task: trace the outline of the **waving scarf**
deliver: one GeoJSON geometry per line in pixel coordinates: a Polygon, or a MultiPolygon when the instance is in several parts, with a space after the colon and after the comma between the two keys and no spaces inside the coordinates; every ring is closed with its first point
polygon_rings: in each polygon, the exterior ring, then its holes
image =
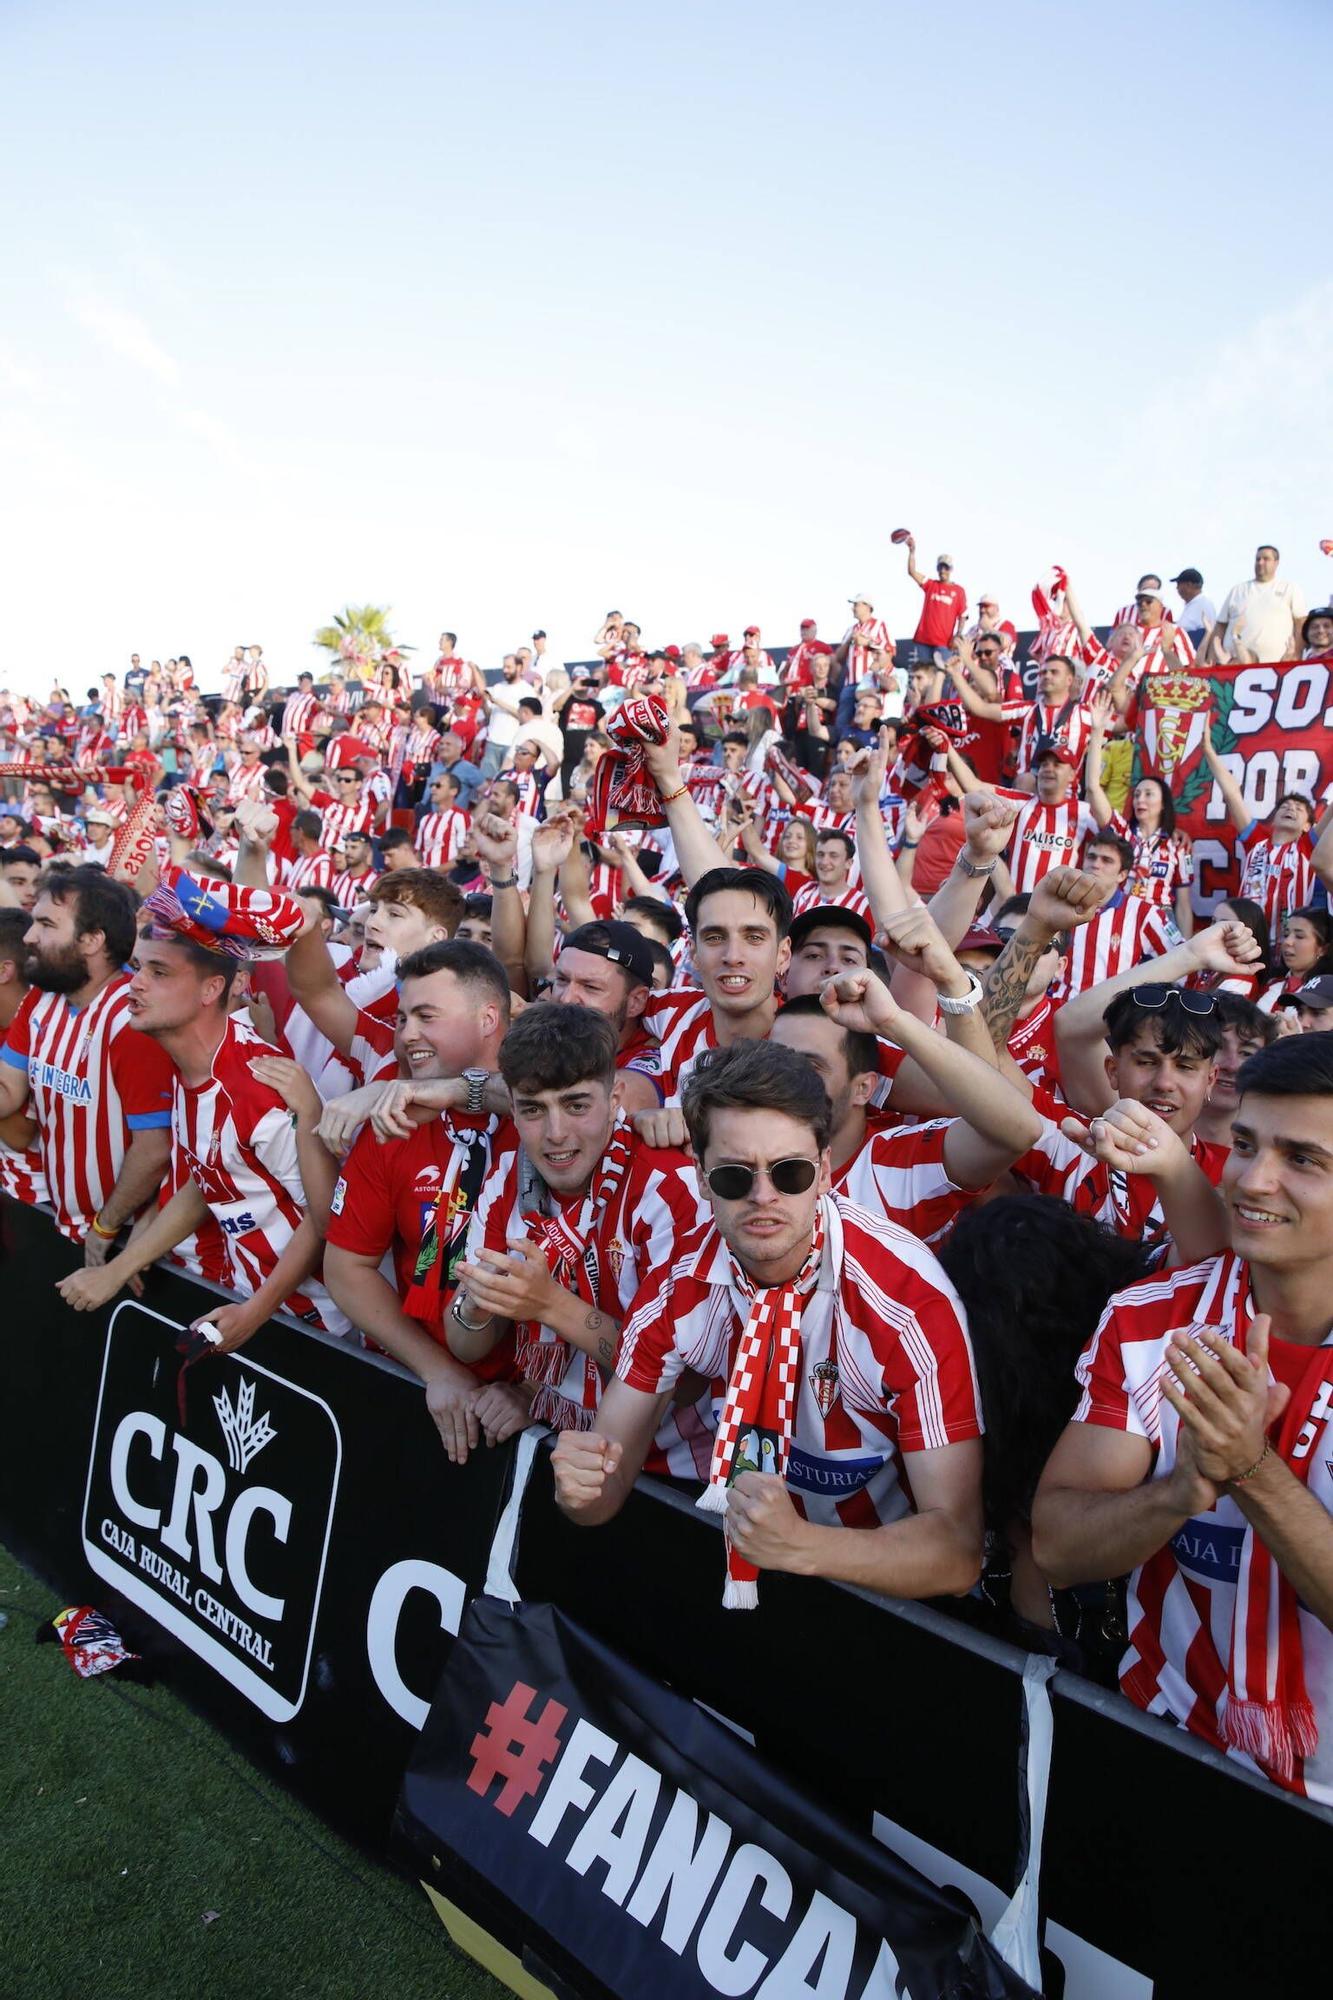
{"type": "Polygon", "coordinates": [[[647,771],[644,745],[665,743],[670,721],[664,704],[655,696],[645,695],[628,697],[604,726],[613,747],[602,755],[595,768],[589,790],[585,833],[591,836],[606,829],[613,814],[618,822],[631,821],[644,826],[660,826],[667,823],[660,793],[647,771]]]}

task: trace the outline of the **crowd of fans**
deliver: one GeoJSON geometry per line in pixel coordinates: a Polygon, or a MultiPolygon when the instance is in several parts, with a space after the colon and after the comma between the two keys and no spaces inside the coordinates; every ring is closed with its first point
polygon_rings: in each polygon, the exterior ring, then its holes
{"type": "Polygon", "coordinates": [[[1261,828],[1210,741],[1208,770],[1240,840],[1239,893],[1202,914],[1168,784],[1130,771],[1144,682],[1206,662],[1333,655],[1333,611],[1309,610],[1267,546],[1215,615],[1197,570],[1145,577],[1099,638],[1063,571],[1039,583],[1027,656],[993,595],[971,609],[946,555],[928,578],[899,530],[923,606],[914,641],[896,646],[864,593],[836,644],[806,620],[791,647],[769,651],[758,628],[650,651],[632,619],[608,613],[585,665],[555,665],[539,632],[488,678],[444,632],[435,662],[271,688],[260,647],[237,647],[218,698],[199,695],[186,657],[106,675],[84,703],[0,696],[0,1185],[18,1201],[47,1204],[83,1261],[59,1286],[70,1307],[91,1312],[168,1257],[229,1293],[190,1332],[200,1349],[231,1351],[279,1311],[405,1363],[455,1464],[537,1422],[554,1429],[557,1499],[589,1527],[614,1515],[641,1470],[687,1482],[725,1523],[724,1603],[753,1606],[766,1570],[825,1576],[901,1597],[946,1597],[1019,1642],[1118,1673],[1125,1693],[1301,1794],[1333,1802],[1333,1034],[1333,815],[1313,796],[1285,796],[1261,828]]]}

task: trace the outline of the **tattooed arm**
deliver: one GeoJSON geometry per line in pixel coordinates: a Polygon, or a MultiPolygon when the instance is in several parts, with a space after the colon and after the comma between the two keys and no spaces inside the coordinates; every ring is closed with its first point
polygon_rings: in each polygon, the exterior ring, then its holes
{"type": "Polygon", "coordinates": [[[1033,890],[1028,911],[984,980],[981,1016],[997,1051],[1003,1051],[1026,998],[1037,965],[1061,933],[1093,919],[1104,900],[1104,888],[1096,879],[1069,868],[1053,869],[1033,890]]]}

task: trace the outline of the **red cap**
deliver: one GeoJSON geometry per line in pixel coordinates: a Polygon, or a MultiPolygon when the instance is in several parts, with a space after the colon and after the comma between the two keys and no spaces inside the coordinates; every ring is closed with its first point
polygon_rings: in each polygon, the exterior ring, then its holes
{"type": "Polygon", "coordinates": [[[715,633],[712,637],[710,643],[715,649],[725,646],[729,644],[729,635],[725,633],[715,633]]]}
{"type": "Polygon", "coordinates": [[[1046,740],[1038,743],[1033,762],[1034,768],[1047,759],[1052,758],[1075,770],[1079,769],[1080,757],[1065,745],[1046,740]]]}
{"type": "Polygon", "coordinates": [[[663,649],[665,657],[678,660],[681,656],[681,648],[677,645],[673,644],[669,644],[663,649]]]}
{"type": "Polygon", "coordinates": [[[817,621],[813,618],[805,618],[800,621],[800,629],[804,630],[816,627],[817,621]]]}
{"type": "Polygon", "coordinates": [[[760,628],[756,625],[752,625],[744,628],[744,637],[758,636],[760,632],[760,628]]]}
{"type": "Polygon", "coordinates": [[[989,949],[993,950],[998,954],[1004,947],[1005,941],[993,927],[983,921],[979,921],[972,926],[954,949],[956,952],[989,949]]]}

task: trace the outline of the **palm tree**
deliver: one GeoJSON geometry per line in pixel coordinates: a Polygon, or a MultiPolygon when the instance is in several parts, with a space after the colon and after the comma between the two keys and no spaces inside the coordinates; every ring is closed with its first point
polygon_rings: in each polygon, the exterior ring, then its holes
{"type": "Polygon", "coordinates": [[[331,624],[321,628],[315,633],[313,642],[333,656],[333,663],[336,670],[369,677],[388,654],[412,649],[396,645],[389,628],[390,608],[371,605],[347,605],[331,624]]]}

